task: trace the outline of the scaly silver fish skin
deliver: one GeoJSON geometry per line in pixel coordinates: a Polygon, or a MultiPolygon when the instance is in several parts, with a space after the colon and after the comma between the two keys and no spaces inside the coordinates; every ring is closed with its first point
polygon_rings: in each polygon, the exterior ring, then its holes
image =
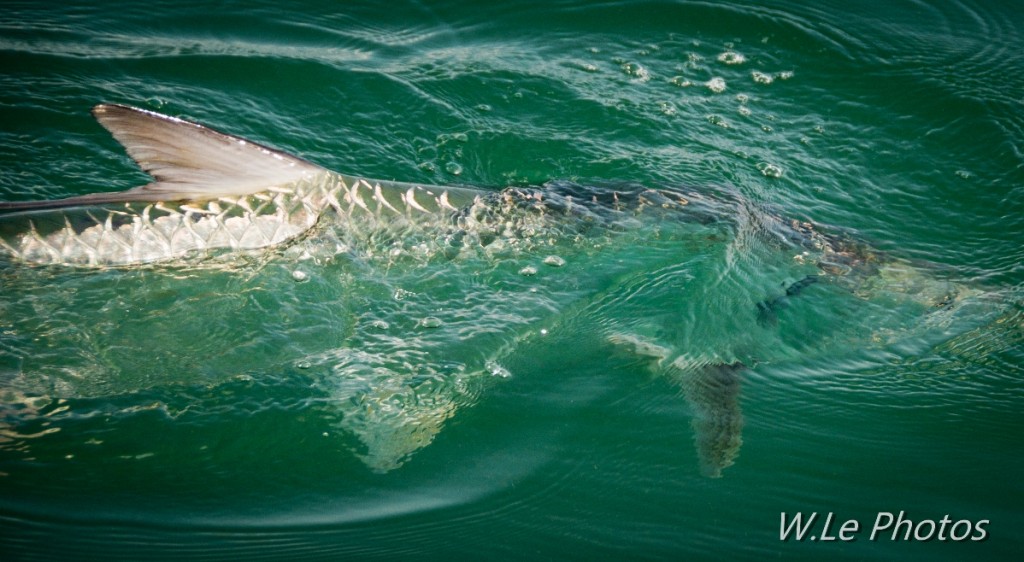
{"type": "Polygon", "coordinates": [[[223,197],[203,202],[171,203],[126,203],[122,206],[105,205],[87,209],[30,211],[17,216],[4,217],[5,227],[16,234],[0,238],[0,245],[15,259],[28,263],[103,266],[142,264],[178,258],[203,250],[250,250],[275,246],[299,236],[314,226],[325,211],[333,211],[343,218],[402,218],[413,220],[423,217],[439,219],[457,212],[453,202],[464,204],[470,192],[427,187],[391,182],[373,182],[325,171],[263,192],[235,197],[223,197]]]}

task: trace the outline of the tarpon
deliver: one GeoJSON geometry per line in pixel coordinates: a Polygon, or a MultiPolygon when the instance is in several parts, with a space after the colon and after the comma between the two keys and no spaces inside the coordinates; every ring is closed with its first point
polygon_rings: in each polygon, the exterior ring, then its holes
{"type": "MultiPolygon", "coordinates": [[[[124,192],[104,192],[47,201],[0,202],[0,248],[21,263],[103,267],[120,267],[221,253],[284,246],[304,236],[331,215],[339,246],[368,254],[393,251],[413,253],[424,259],[457,260],[462,254],[514,252],[552,244],[552,240],[616,235],[649,220],[683,221],[702,226],[733,223],[745,215],[758,244],[774,248],[799,266],[800,276],[757,298],[749,317],[770,328],[789,300],[821,280],[859,293],[872,290],[871,280],[911,268],[896,260],[871,251],[851,237],[764,212],[738,195],[711,196],[687,190],[624,185],[601,187],[556,181],[540,187],[510,187],[499,191],[376,180],[333,172],[294,155],[193,122],[123,105],[102,104],[92,112],[154,181],[124,192]]],[[[698,454],[704,474],[715,476],[734,462],[740,448],[743,420],[739,404],[740,381],[746,365],[735,354],[680,350],[677,342],[686,335],[665,336],[665,326],[606,326],[600,336],[608,345],[649,362],[651,368],[676,380],[691,406],[698,454]]],[[[454,400],[424,392],[401,404],[400,412],[383,401],[417,389],[398,384],[400,388],[373,393],[346,396],[362,406],[344,425],[366,443],[368,464],[383,471],[398,465],[412,452],[429,442],[454,410],[454,400]],[[365,412],[389,409],[391,431],[375,431],[365,412]]],[[[925,288],[905,291],[928,307],[948,306],[956,296],[956,289],[947,283],[927,283],[925,288]]],[[[332,357],[336,364],[368,365],[368,350],[350,350],[332,357]]],[[[716,234],[711,231],[700,236],[714,242],[716,234]]],[[[545,262],[558,265],[558,255],[545,262]]]]}

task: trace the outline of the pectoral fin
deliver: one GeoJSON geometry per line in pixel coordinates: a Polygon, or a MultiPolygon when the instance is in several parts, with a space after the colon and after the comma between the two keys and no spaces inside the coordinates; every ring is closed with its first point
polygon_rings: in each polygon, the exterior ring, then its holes
{"type": "Polygon", "coordinates": [[[743,418],[739,402],[741,375],[745,367],[741,362],[729,364],[711,364],[696,368],[690,368],[679,374],[684,393],[693,411],[692,427],[702,474],[712,478],[720,478],[724,469],[733,464],[742,444],[743,418]]]}
{"type": "Polygon", "coordinates": [[[681,356],[669,363],[668,359],[672,354],[670,349],[632,334],[615,333],[608,336],[608,341],[621,350],[650,361],[651,370],[664,373],[680,385],[693,413],[692,423],[695,443],[702,474],[712,478],[722,477],[722,470],[733,464],[742,444],[743,418],[739,402],[741,375],[745,368],[741,362],[727,363],[709,363],[697,361],[681,356]]]}
{"type": "Polygon", "coordinates": [[[764,327],[776,324],[778,319],[777,316],[778,311],[786,306],[789,299],[799,294],[807,287],[819,281],[819,275],[807,275],[802,279],[786,287],[784,295],[767,298],[757,304],[757,320],[760,325],[764,327]]]}

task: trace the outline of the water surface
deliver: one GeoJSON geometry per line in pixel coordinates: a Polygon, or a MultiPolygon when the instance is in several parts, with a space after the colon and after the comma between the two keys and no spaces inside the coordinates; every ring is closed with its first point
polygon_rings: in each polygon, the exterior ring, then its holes
{"type": "Polygon", "coordinates": [[[376,237],[349,248],[336,222],[286,249],[134,268],[78,269],[0,262],[0,547],[5,559],[102,558],[543,558],[678,557],[1007,558],[1020,551],[1024,334],[1023,18],[1012,2],[902,2],[874,4],[777,1],[756,7],[704,2],[518,2],[471,9],[456,2],[374,5],[149,2],[116,6],[10,4],[0,15],[0,199],[25,200],[131,188],[147,181],[87,111],[98,102],[126,103],[211,124],[352,175],[490,190],[558,181],[609,189],[629,185],[677,189],[739,204],[717,207],[722,225],[643,215],[627,228],[581,229],[571,221],[551,239],[441,259],[415,253],[416,244],[376,237]],[[701,363],[741,363],[742,448],[720,479],[702,476],[685,382],[620,343],[625,334],[701,363]],[[758,217],[810,220],[849,234],[904,266],[854,289],[842,283],[813,283],[759,323],[756,306],[814,271],[760,238],[758,217]],[[985,542],[859,540],[832,544],[778,540],[780,513],[800,510],[871,524],[879,511],[906,512],[911,519],[991,520],[985,542]],[[916,299],[922,285],[956,288],[948,307],[916,299]]]}

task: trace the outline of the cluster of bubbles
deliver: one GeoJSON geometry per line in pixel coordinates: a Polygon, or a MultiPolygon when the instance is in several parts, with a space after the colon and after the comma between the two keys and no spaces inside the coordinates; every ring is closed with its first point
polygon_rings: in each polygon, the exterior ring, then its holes
{"type": "MultiPolygon", "coordinates": [[[[741,75],[734,70],[739,69],[752,62],[746,55],[736,49],[733,44],[727,43],[724,50],[712,59],[725,67],[733,67],[728,71],[721,67],[721,72],[702,55],[692,52],[688,53],[684,63],[678,67],[687,74],[693,75],[702,74],[711,76],[705,79],[691,79],[684,75],[677,75],[668,80],[670,84],[683,88],[701,88],[714,95],[725,94],[741,75]]],[[[777,81],[785,81],[794,77],[794,71],[788,70],[771,72],[759,69],[752,69],[747,75],[753,84],[764,86],[770,85],[777,81]]],[[[750,94],[741,92],[736,94],[734,99],[737,103],[736,111],[742,118],[751,118],[754,112],[751,108],[752,99],[750,94]]],[[[774,179],[783,177],[783,168],[777,164],[769,162],[759,162],[755,167],[765,177],[774,179]]],[[[705,118],[708,123],[724,129],[732,128],[729,119],[718,113],[709,113],[705,118]]],[[[760,126],[761,130],[767,133],[773,132],[773,127],[766,122],[760,126]]],[[[769,114],[766,118],[769,122],[775,119],[769,114]]],[[[699,46],[699,42],[694,42],[695,47],[699,46]]]]}
{"type": "MultiPolygon", "coordinates": [[[[728,87],[726,79],[721,76],[713,76],[706,80],[696,82],[686,77],[677,75],[672,77],[668,82],[680,87],[702,86],[713,93],[719,94],[725,92],[728,87]]],[[[777,80],[788,80],[794,76],[794,72],[790,70],[771,73],[755,70],[751,70],[750,77],[754,83],[768,85],[777,80]]],[[[714,59],[727,66],[740,66],[745,64],[749,61],[745,55],[733,49],[729,44],[726,50],[717,55],[714,59]]],[[[705,65],[705,57],[695,53],[689,53],[685,62],[682,66],[684,70],[705,72],[709,70],[705,65]]]]}
{"type": "MultiPolygon", "coordinates": [[[[692,41],[693,48],[675,68],[680,73],[668,78],[667,83],[677,87],[704,91],[714,96],[725,94],[745,75],[748,79],[743,84],[757,88],[794,78],[793,70],[771,71],[755,68],[744,74],[745,67],[759,64],[753,59],[736,49],[734,44],[726,43],[716,55],[707,55],[698,53],[702,46],[699,41],[692,41]]],[[[656,74],[638,62],[616,57],[613,61],[633,83],[641,84],[655,81],[656,74]]],[[[747,119],[754,118],[752,94],[741,92],[735,95],[736,111],[741,117],[747,119]]],[[[783,176],[783,167],[771,162],[761,162],[755,165],[762,176],[777,179],[783,176]]],[[[724,113],[712,111],[705,115],[706,122],[722,129],[730,129],[734,126],[724,113]]],[[[662,100],[657,103],[658,112],[667,117],[676,117],[679,113],[679,102],[662,100]]],[[[775,130],[770,123],[774,118],[771,114],[764,116],[760,129],[767,134],[775,130]]],[[[646,54],[658,48],[642,49],[638,54],[646,54]]],[[[597,65],[588,64],[589,71],[597,72],[597,65]]]]}
{"type": "MultiPolygon", "coordinates": [[[[418,165],[421,170],[432,173],[437,171],[439,165],[447,175],[455,177],[462,175],[464,168],[459,161],[463,155],[463,147],[469,140],[468,134],[464,132],[438,134],[433,144],[420,147],[417,151],[419,158],[427,158],[418,165]]],[[[476,108],[481,111],[491,111],[490,105],[485,108],[476,108]]]]}
{"type": "MultiPolygon", "coordinates": [[[[749,87],[752,91],[794,78],[795,72],[789,69],[775,70],[766,67],[766,60],[757,53],[745,52],[730,41],[716,47],[694,40],[679,49],[679,55],[671,54],[665,45],[650,44],[636,47],[630,56],[624,53],[609,56],[602,61],[605,48],[586,47],[587,57],[562,62],[561,66],[597,76],[619,76],[618,86],[627,86],[624,95],[635,88],[666,84],[708,94],[706,103],[721,104],[710,99],[736,90],[734,111],[743,119],[755,119],[753,91],[743,92],[749,87]],[[652,55],[658,55],[658,59],[644,60],[652,55]]],[[[466,132],[445,132],[417,148],[420,169],[431,174],[439,173],[452,179],[465,175],[463,153],[469,138],[466,132]]],[[[694,107],[692,100],[664,98],[651,102],[659,115],[669,118],[680,118],[685,107],[694,107]]],[[[704,117],[708,123],[724,129],[734,128],[726,113],[711,110],[704,117]]],[[[781,178],[781,168],[774,163],[758,168],[765,177],[781,178]]],[[[496,110],[489,104],[479,104],[475,110],[490,113],[496,110]]],[[[520,90],[505,97],[512,101],[525,99],[520,90]]],[[[601,81],[585,78],[581,87],[585,89],[588,81],[602,88],[601,81]]],[[[763,123],[759,128],[766,133],[774,132],[770,125],[763,123]]],[[[772,116],[765,114],[760,119],[770,121],[772,116]]]]}

